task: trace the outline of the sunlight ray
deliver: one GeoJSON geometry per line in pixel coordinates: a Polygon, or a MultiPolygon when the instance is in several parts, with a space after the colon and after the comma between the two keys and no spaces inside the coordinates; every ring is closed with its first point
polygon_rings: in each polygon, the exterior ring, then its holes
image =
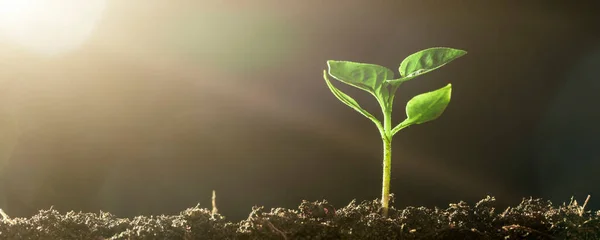
{"type": "Polygon", "coordinates": [[[106,4],[106,0],[88,0],[84,1],[72,0],[0,0],[0,34],[11,40],[16,44],[20,45],[32,51],[45,55],[56,55],[77,48],[91,35],[93,30],[100,20],[106,4]]]}

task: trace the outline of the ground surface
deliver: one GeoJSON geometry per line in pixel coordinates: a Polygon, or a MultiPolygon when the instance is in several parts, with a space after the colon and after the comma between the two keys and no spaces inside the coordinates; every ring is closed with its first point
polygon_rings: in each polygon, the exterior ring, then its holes
{"type": "Polygon", "coordinates": [[[489,196],[470,207],[464,202],[452,204],[446,209],[418,207],[408,207],[402,210],[391,208],[389,218],[381,217],[378,200],[357,203],[353,201],[345,207],[338,209],[324,201],[311,202],[303,201],[297,210],[277,208],[268,212],[262,207],[254,207],[246,220],[236,223],[227,222],[224,217],[209,210],[196,207],[188,209],[175,216],[139,216],[132,219],[118,218],[109,213],[80,213],[70,212],[62,214],[55,210],[43,210],[30,218],[6,218],[0,222],[0,239],[127,239],[131,240],[142,239],[300,239],[550,239],[600,239],[600,211],[595,212],[587,211],[575,201],[555,207],[550,202],[539,199],[525,199],[517,206],[504,209],[495,209],[495,198],[489,196]]]}

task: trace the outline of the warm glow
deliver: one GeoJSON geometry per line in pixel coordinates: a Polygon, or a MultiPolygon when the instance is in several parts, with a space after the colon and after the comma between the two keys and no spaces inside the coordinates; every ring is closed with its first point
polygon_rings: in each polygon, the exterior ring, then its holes
{"type": "Polygon", "coordinates": [[[106,4],[106,0],[0,0],[0,37],[5,38],[28,49],[39,53],[53,55],[77,48],[89,37],[92,31],[99,21],[106,4]]]}

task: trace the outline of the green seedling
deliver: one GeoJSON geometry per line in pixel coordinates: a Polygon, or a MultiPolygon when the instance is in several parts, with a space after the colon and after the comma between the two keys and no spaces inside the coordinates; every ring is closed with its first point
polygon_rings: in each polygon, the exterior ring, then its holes
{"type": "Polygon", "coordinates": [[[393,128],[391,118],[393,101],[396,91],[401,84],[438,68],[468,53],[458,49],[437,47],[423,50],[410,55],[402,61],[399,67],[400,78],[394,79],[394,73],[390,69],[378,65],[345,61],[339,61],[331,60],[327,61],[328,70],[324,70],[324,79],[331,92],[342,102],[374,122],[378,129],[383,143],[383,171],[382,196],[381,200],[383,215],[387,216],[388,212],[390,193],[391,157],[391,147],[392,137],[399,131],[412,125],[424,123],[436,119],[443,113],[450,101],[451,95],[451,84],[436,90],[415,96],[407,103],[406,110],[407,118],[393,128]],[[383,112],[383,123],[367,111],[360,107],[358,102],[332,85],[327,74],[344,83],[368,92],[376,98],[383,112]]]}

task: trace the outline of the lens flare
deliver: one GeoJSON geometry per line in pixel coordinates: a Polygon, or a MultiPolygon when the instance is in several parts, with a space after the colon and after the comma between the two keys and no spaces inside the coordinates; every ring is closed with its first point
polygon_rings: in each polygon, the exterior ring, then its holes
{"type": "Polygon", "coordinates": [[[106,4],[106,0],[88,0],[84,1],[72,0],[0,0],[0,37],[5,38],[11,42],[34,52],[46,55],[54,55],[66,52],[77,48],[88,38],[99,21],[106,4]]]}

